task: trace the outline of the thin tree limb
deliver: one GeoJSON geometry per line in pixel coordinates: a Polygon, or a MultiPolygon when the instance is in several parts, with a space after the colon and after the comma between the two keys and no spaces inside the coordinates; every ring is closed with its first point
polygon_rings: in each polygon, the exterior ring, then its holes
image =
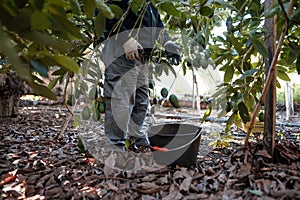
{"type": "MultiPolygon", "coordinates": [[[[63,134],[65,131],[73,115],[73,113],[68,106],[66,101],[67,97],[66,99],[67,93],[67,89],[69,85],[70,79],[70,73],[68,73],[65,86],[63,98],[64,99],[64,103],[66,107],[69,112],[65,122],[60,132],[57,136],[56,139],[60,140],[62,138],[63,134]]],[[[72,92],[73,88],[71,85],[71,90],[72,92]]]]}
{"type": "MultiPolygon", "coordinates": [[[[249,141],[250,134],[255,123],[256,116],[257,116],[260,110],[261,106],[270,87],[272,80],[272,78],[276,70],[276,66],[281,49],[287,32],[288,22],[289,21],[285,21],[285,23],[282,29],[280,37],[275,51],[274,56],[272,60],[271,66],[267,77],[265,85],[263,89],[262,94],[257,105],[256,106],[249,124],[249,129],[248,127],[247,134],[245,140],[245,147],[247,148],[249,141]]],[[[290,14],[293,8],[295,1],[296,0],[292,0],[290,3],[290,6],[287,15],[291,15],[290,14]]]]}

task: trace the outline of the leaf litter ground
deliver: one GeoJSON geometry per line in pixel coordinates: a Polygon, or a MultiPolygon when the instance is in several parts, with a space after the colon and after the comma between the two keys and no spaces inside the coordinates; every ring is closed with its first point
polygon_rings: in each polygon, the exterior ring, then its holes
{"type": "Polygon", "coordinates": [[[231,147],[226,149],[207,147],[211,134],[219,124],[208,122],[204,124],[205,128],[201,142],[196,166],[188,169],[180,167],[172,168],[161,168],[155,171],[131,173],[107,169],[104,163],[85,153],[80,153],[77,144],[79,136],[78,130],[73,127],[73,123],[71,120],[65,131],[61,140],[56,140],[67,118],[68,113],[62,109],[49,109],[41,108],[35,109],[22,109],[19,117],[15,119],[2,120],[0,125],[0,199],[141,199],[145,200],[160,199],[272,199],[300,199],[300,149],[296,139],[285,139],[300,132],[299,128],[277,127],[283,135],[277,139],[275,162],[271,162],[268,153],[263,150],[261,143],[253,142],[248,150],[243,149],[242,142],[244,133],[237,129],[231,129],[236,139],[231,142],[231,147]]]}

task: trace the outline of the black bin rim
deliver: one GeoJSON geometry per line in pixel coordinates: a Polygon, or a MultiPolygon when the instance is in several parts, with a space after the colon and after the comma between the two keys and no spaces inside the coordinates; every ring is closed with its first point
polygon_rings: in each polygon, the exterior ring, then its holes
{"type": "MultiPolygon", "coordinates": [[[[153,133],[155,132],[151,131],[151,128],[162,126],[169,125],[180,125],[180,126],[182,125],[189,126],[197,128],[197,131],[195,128],[195,131],[199,132],[199,128],[201,132],[202,128],[203,127],[189,123],[183,122],[185,123],[181,122],[162,122],[164,123],[160,123],[152,125],[147,129],[147,133],[151,135],[158,135],[156,134],[163,136],[172,136],[175,134],[163,133],[164,134],[157,133],[153,133]]],[[[195,135],[195,132],[189,132],[191,133],[187,133],[176,135],[179,136],[186,136],[195,135]]]]}
{"type": "MultiPolygon", "coordinates": [[[[194,125],[189,123],[171,122],[172,123],[168,122],[167,123],[163,123],[152,125],[154,126],[149,127],[147,133],[151,127],[159,126],[172,125],[188,125],[192,126],[196,128],[197,126],[197,130],[194,130],[197,132],[183,134],[179,136],[187,136],[194,135],[194,138],[187,143],[176,148],[168,149],[168,152],[177,151],[181,149],[185,148],[189,146],[194,142],[201,136],[202,128],[201,126],[194,125]]],[[[157,133],[152,135],[168,136],[174,136],[174,134],[161,134],[157,133]]],[[[153,146],[150,143],[151,147],[153,146]]]]}

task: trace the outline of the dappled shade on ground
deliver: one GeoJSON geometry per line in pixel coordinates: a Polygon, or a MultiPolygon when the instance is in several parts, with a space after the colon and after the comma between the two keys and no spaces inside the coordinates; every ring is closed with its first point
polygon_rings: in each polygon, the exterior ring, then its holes
{"type": "Polygon", "coordinates": [[[115,170],[108,172],[103,163],[86,154],[80,153],[77,146],[78,134],[71,121],[61,140],[57,142],[56,138],[65,122],[68,112],[56,109],[23,109],[19,118],[1,121],[0,134],[0,198],[6,199],[43,199],[71,199],[164,199],[281,199],[300,199],[300,145],[289,140],[279,140],[276,150],[277,163],[271,163],[268,154],[262,149],[262,145],[253,142],[249,151],[245,151],[238,143],[233,143],[232,148],[215,150],[198,158],[196,166],[190,169],[178,167],[174,169],[162,168],[156,171],[135,173],[123,172],[115,170]]]}

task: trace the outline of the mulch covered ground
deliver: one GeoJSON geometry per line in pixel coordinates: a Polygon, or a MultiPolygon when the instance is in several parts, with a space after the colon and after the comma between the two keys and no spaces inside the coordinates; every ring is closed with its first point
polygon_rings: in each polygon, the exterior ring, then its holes
{"type": "MultiPolygon", "coordinates": [[[[56,139],[66,121],[68,112],[57,109],[27,109],[21,109],[21,115],[15,119],[1,120],[0,128],[0,199],[141,199],[145,200],[158,199],[278,199],[300,199],[300,147],[295,138],[290,140],[283,136],[277,140],[275,162],[271,162],[269,156],[260,143],[253,142],[247,151],[237,142],[231,142],[231,148],[223,149],[213,149],[209,152],[198,157],[196,166],[188,169],[180,167],[172,168],[161,168],[156,171],[143,171],[132,173],[115,170],[109,171],[103,162],[98,160],[87,154],[79,152],[78,143],[79,135],[71,120],[60,141],[56,139]]],[[[287,136],[291,133],[300,133],[299,128],[285,130],[281,126],[281,132],[287,136]]]]}

